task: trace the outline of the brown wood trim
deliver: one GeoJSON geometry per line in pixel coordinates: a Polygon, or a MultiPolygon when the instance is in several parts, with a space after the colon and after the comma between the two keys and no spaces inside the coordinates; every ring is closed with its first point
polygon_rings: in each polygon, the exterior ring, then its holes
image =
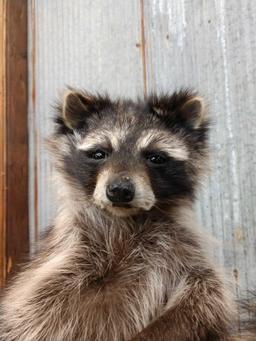
{"type": "Polygon", "coordinates": [[[140,20],[141,32],[141,57],[142,63],[143,77],[144,95],[146,97],[148,92],[147,85],[147,72],[146,53],[146,48],[145,29],[145,23],[144,4],[144,0],[140,0],[140,12],[141,16],[140,20]]]}
{"type": "Polygon", "coordinates": [[[6,5],[5,0],[0,0],[0,286],[3,286],[6,276],[6,204],[5,206],[6,200],[6,126],[5,128],[6,120],[6,105],[5,100],[6,98],[5,91],[6,93],[5,84],[6,75],[5,60],[6,34],[5,30],[6,26],[5,24],[6,16],[6,5]]]}
{"type": "Polygon", "coordinates": [[[1,6],[4,14],[0,23],[2,36],[1,43],[2,67],[1,71],[4,76],[1,86],[1,110],[2,108],[1,144],[0,148],[4,155],[1,159],[1,169],[3,176],[0,184],[1,188],[0,217],[1,217],[0,234],[1,242],[0,253],[0,280],[3,285],[6,275],[13,271],[15,265],[21,262],[25,253],[28,251],[28,241],[29,237],[28,224],[28,142],[27,119],[27,10],[27,0],[0,0],[1,6]]]}

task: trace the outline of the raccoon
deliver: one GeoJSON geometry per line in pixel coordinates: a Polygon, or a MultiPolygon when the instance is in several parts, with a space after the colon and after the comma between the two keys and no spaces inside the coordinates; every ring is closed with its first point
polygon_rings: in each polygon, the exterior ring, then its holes
{"type": "Polygon", "coordinates": [[[0,327],[0,339],[6,341],[218,341],[231,340],[230,332],[234,309],[233,299],[223,275],[208,257],[204,239],[198,229],[193,207],[199,185],[208,169],[208,141],[209,119],[206,106],[203,99],[190,90],[181,90],[170,95],[153,95],[134,101],[127,99],[112,99],[107,95],[92,94],[85,91],[69,88],[57,109],[55,133],[48,139],[48,146],[56,172],[55,181],[58,193],[59,209],[52,227],[42,242],[37,254],[12,282],[3,296],[1,304],[0,327]]]}

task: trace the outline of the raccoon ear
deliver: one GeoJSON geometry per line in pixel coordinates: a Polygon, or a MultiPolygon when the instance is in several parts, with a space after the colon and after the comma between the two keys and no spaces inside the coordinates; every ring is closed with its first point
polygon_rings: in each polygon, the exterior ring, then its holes
{"type": "Polygon", "coordinates": [[[74,90],[67,90],[64,94],[63,98],[62,107],[62,115],[64,123],[68,128],[72,129],[72,130],[77,128],[82,125],[90,109],[93,98],[89,95],[87,96],[74,90]]]}
{"type": "Polygon", "coordinates": [[[190,99],[183,105],[179,111],[179,115],[182,121],[186,122],[188,124],[195,129],[200,127],[201,123],[204,121],[206,113],[205,106],[205,104],[203,98],[197,96],[190,99]]]}
{"type": "Polygon", "coordinates": [[[153,97],[153,101],[151,98],[151,103],[153,108],[153,112],[159,117],[165,120],[168,124],[178,122],[184,125],[189,126],[195,129],[200,127],[200,125],[204,122],[206,117],[206,113],[204,101],[201,97],[197,96],[192,93],[188,91],[182,91],[176,92],[170,96],[166,95],[159,98],[157,97],[153,97]]]}

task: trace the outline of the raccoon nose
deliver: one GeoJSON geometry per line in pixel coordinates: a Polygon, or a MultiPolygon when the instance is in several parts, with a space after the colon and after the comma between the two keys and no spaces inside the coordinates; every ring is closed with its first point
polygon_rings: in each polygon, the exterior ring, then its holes
{"type": "Polygon", "coordinates": [[[106,191],[107,198],[112,202],[115,203],[126,203],[131,202],[134,197],[135,191],[134,185],[128,180],[124,180],[120,179],[108,185],[106,191]]]}

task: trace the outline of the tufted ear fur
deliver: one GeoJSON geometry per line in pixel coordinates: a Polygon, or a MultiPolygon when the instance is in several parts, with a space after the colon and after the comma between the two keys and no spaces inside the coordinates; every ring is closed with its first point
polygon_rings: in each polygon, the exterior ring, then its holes
{"type": "Polygon", "coordinates": [[[189,127],[195,129],[200,128],[201,125],[207,121],[206,108],[203,98],[200,97],[188,90],[182,90],[179,92],[177,92],[172,95],[153,96],[150,100],[150,102],[153,112],[159,117],[165,120],[170,124],[174,124],[178,123],[189,127]]]}
{"type": "Polygon", "coordinates": [[[189,123],[189,125],[193,127],[194,128],[198,128],[204,120],[206,113],[204,101],[201,97],[196,96],[187,101],[182,107],[180,111],[180,115],[183,120],[189,123]]]}
{"type": "Polygon", "coordinates": [[[62,127],[61,131],[64,132],[71,131],[82,128],[86,123],[86,119],[91,115],[95,113],[99,113],[107,107],[111,106],[111,102],[108,96],[93,95],[87,92],[83,91],[79,91],[71,89],[68,89],[64,94],[58,111],[60,116],[57,119],[57,123],[62,127]]]}
{"type": "Polygon", "coordinates": [[[88,96],[84,96],[78,92],[73,91],[71,90],[67,90],[64,94],[63,99],[62,110],[62,114],[64,122],[68,128],[73,129],[75,129],[79,127],[84,120],[87,114],[88,110],[88,106],[92,100],[93,99],[88,96]]]}

